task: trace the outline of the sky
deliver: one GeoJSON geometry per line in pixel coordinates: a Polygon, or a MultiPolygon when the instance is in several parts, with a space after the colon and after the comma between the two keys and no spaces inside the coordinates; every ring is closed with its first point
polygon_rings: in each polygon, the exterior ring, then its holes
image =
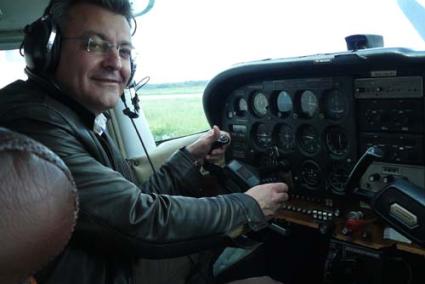
{"type": "MultiPolygon", "coordinates": [[[[345,36],[361,33],[384,35],[385,47],[408,47],[420,50],[425,50],[424,42],[398,7],[396,0],[272,0],[156,0],[154,8],[138,20],[138,27],[134,42],[139,52],[137,77],[150,76],[152,82],[173,82],[189,80],[207,80],[236,63],[267,58],[280,58],[342,51],[346,49],[345,36]]],[[[423,6],[425,1],[421,0],[423,6]]]]}
{"type": "MultiPolygon", "coordinates": [[[[138,19],[138,26],[133,41],[138,51],[136,79],[140,79],[147,75],[151,78],[150,83],[175,82],[197,80],[210,80],[220,72],[237,63],[267,58],[279,58],[337,52],[346,50],[345,36],[362,33],[383,35],[385,47],[405,47],[420,50],[425,50],[424,42],[398,7],[396,0],[242,0],[157,0],[152,10],[138,19]]],[[[23,78],[24,59],[19,56],[17,51],[0,52],[0,87],[17,78],[23,78]]],[[[425,0],[418,1],[425,7],[425,0]]],[[[139,0],[146,3],[148,0],[139,0]]]]}

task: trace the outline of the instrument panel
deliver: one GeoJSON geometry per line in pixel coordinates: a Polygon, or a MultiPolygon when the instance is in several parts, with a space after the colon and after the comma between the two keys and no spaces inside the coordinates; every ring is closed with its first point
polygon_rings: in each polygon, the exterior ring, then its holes
{"type": "Polygon", "coordinates": [[[415,245],[421,243],[415,230],[423,229],[424,221],[423,211],[425,184],[425,100],[424,92],[425,52],[383,48],[341,53],[249,62],[226,70],[209,82],[203,97],[204,109],[210,125],[216,125],[230,133],[232,141],[226,152],[226,162],[237,160],[258,175],[262,183],[282,181],[289,185],[289,199],[275,215],[273,223],[288,229],[288,223],[316,229],[333,242],[344,242],[344,248],[358,245],[360,252],[390,248],[424,256],[425,250],[415,245]],[[386,209],[377,212],[375,200],[401,181],[406,181],[411,191],[411,198],[393,191],[384,198],[386,209]],[[403,230],[418,242],[408,243],[390,227],[397,222],[416,225],[403,230]],[[366,154],[383,152],[373,157],[366,154]]]}
{"type": "Polygon", "coordinates": [[[229,154],[229,158],[242,160],[259,168],[268,167],[264,164],[274,164],[287,163],[293,170],[293,176],[298,188],[311,191],[330,192],[337,194],[344,194],[342,186],[357,156],[355,127],[357,122],[353,119],[354,109],[353,79],[349,77],[329,77],[325,78],[293,79],[264,81],[243,86],[233,91],[224,103],[222,127],[232,135],[232,144],[229,154]],[[326,164],[330,167],[319,166],[326,164]],[[272,157],[274,152],[276,157],[272,157]],[[271,157],[269,161],[266,157],[271,157]]]}
{"type": "MultiPolygon", "coordinates": [[[[385,240],[384,225],[371,208],[372,198],[401,179],[425,191],[425,112],[424,79],[425,53],[400,49],[388,49],[382,48],[351,52],[252,62],[239,65],[224,71],[209,82],[203,97],[204,109],[210,125],[217,125],[231,134],[232,142],[226,152],[226,161],[236,160],[256,171],[262,183],[281,181],[286,182],[290,189],[290,198],[277,219],[327,231],[333,227],[333,236],[340,240],[351,241],[374,248],[390,245],[385,240]],[[371,147],[384,153],[381,157],[368,158],[366,167],[363,159],[371,147]],[[352,228],[353,223],[362,225],[352,228]]],[[[403,213],[421,220],[424,216],[410,213],[418,207],[412,202],[405,202],[403,213]]]]}
{"type": "Polygon", "coordinates": [[[333,198],[345,201],[352,200],[346,186],[350,172],[369,147],[378,147],[385,152],[384,158],[371,164],[356,183],[362,191],[376,193],[396,178],[403,178],[422,188],[425,188],[425,175],[424,140],[425,124],[424,75],[425,53],[401,49],[387,49],[383,48],[295,58],[249,62],[224,71],[211,80],[204,93],[203,99],[205,112],[211,125],[216,124],[231,134],[232,142],[226,154],[226,160],[238,160],[258,170],[264,181],[280,180],[283,172],[286,179],[290,176],[291,193],[303,196],[333,198]]]}
{"type": "MultiPolygon", "coordinates": [[[[352,168],[360,155],[370,146],[377,145],[386,150],[388,162],[424,165],[423,152],[424,107],[422,87],[423,81],[421,76],[387,78],[376,78],[330,77],[263,81],[245,85],[236,89],[226,98],[222,112],[222,127],[230,133],[233,141],[229,153],[229,158],[242,160],[260,169],[266,168],[271,172],[270,165],[275,164],[276,170],[282,163],[291,169],[295,185],[294,190],[337,195],[345,195],[344,185],[352,168]],[[388,85],[387,90],[397,86],[404,90],[397,95],[391,94],[382,95],[378,98],[374,95],[365,95],[365,84],[376,86],[388,85]]],[[[373,181],[373,177],[367,178],[373,181]]]]}

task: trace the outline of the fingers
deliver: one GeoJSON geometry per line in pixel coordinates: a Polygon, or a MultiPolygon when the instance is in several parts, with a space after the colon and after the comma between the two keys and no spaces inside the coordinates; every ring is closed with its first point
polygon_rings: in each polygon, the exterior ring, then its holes
{"type": "Polygon", "coordinates": [[[211,144],[215,141],[220,137],[220,130],[218,126],[214,125],[212,129],[209,132],[210,136],[209,134],[208,140],[210,143],[211,144]]]}
{"type": "MultiPolygon", "coordinates": [[[[212,150],[217,149],[215,148],[222,149],[226,149],[230,143],[231,141],[230,134],[225,131],[221,131],[218,126],[214,125],[212,129],[210,129],[214,132],[214,136],[215,140],[214,140],[212,145],[213,149],[212,150]]],[[[221,154],[223,153],[217,152],[217,154],[221,154]]]]}
{"type": "Polygon", "coordinates": [[[282,203],[288,200],[288,186],[284,183],[271,183],[267,184],[263,184],[250,189],[245,193],[253,197],[257,201],[265,216],[270,216],[274,215],[277,210],[282,207],[282,203]]]}
{"type": "Polygon", "coordinates": [[[187,151],[197,160],[202,161],[205,159],[210,162],[215,163],[220,162],[224,160],[224,154],[228,144],[215,149],[211,149],[213,144],[219,139],[221,134],[228,136],[230,141],[230,136],[227,132],[221,131],[218,126],[214,125],[209,131],[201,136],[194,142],[186,147],[187,151]]]}
{"type": "Polygon", "coordinates": [[[220,133],[220,128],[216,125],[214,125],[212,129],[213,129],[216,134],[217,132],[220,133]]]}
{"type": "Polygon", "coordinates": [[[215,126],[206,133],[202,135],[194,142],[186,147],[187,151],[197,160],[203,160],[210,150],[211,148],[212,143],[218,139],[220,135],[220,131],[218,127],[215,126]]]}
{"type": "Polygon", "coordinates": [[[288,192],[288,187],[286,183],[279,182],[277,183],[271,183],[270,186],[275,190],[278,192],[288,192]]]}
{"type": "Polygon", "coordinates": [[[212,128],[198,139],[201,143],[208,145],[210,145],[219,138],[220,134],[220,131],[218,127],[216,126],[215,126],[212,128]]]}
{"type": "Polygon", "coordinates": [[[220,156],[224,154],[225,152],[225,147],[219,147],[221,148],[217,148],[212,150],[211,151],[208,156],[220,156]]]}
{"type": "Polygon", "coordinates": [[[269,183],[271,184],[266,184],[269,186],[273,193],[274,197],[280,200],[283,199],[287,200],[288,196],[288,188],[287,184],[283,183],[269,183]]]}
{"type": "Polygon", "coordinates": [[[218,157],[220,158],[224,157],[224,155],[225,151],[230,143],[230,136],[227,132],[223,131],[220,130],[218,126],[214,125],[212,129],[209,132],[210,136],[208,141],[206,140],[205,140],[209,147],[210,148],[208,154],[207,159],[214,159],[214,157],[218,157]]]}
{"type": "Polygon", "coordinates": [[[231,138],[231,137],[229,133],[225,131],[220,130],[218,126],[214,125],[213,128],[216,129],[214,128],[218,129],[220,135],[222,134],[226,135],[229,139],[230,142],[224,145],[224,148],[228,147],[229,144],[230,146],[231,138]]]}
{"type": "Polygon", "coordinates": [[[277,198],[276,202],[279,208],[280,207],[281,207],[285,201],[286,202],[289,198],[289,196],[287,192],[284,192],[280,194],[277,198]]]}
{"type": "Polygon", "coordinates": [[[283,183],[275,183],[273,185],[275,192],[275,197],[277,202],[280,206],[283,202],[287,201],[289,197],[288,192],[288,188],[287,184],[283,183]]]}

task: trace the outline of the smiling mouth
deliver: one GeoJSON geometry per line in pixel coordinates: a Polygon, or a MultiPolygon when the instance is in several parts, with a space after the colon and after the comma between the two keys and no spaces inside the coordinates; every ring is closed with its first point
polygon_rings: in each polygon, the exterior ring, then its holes
{"type": "Polygon", "coordinates": [[[121,80],[110,79],[102,78],[92,78],[92,80],[93,80],[100,83],[105,84],[115,84],[120,85],[122,83],[121,80]]]}

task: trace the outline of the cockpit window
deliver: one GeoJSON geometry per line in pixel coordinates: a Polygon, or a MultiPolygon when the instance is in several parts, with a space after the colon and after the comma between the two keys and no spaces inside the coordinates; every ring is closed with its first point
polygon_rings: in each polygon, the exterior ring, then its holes
{"type": "MultiPolygon", "coordinates": [[[[280,58],[345,51],[346,47],[345,36],[356,34],[376,34],[384,36],[384,47],[403,47],[419,50],[425,50],[425,44],[419,33],[400,8],[399,3],[403,0],[360,0],[354,2],[350,0],[326,0],[320,1],[302,0],[292,1],[270,0],[230,0],[185,0],[181,1],[163,0],[157,2],[151,11],[138,19],[138,29],[134,43],[139,52],[137,77],[150,76],[150,81],[146,88],[141,90],[140,95],[146,116],[157,140],[167,139],[174,135],[178,136],[206,129],[209,127],[203,114],[201,100],[203,88],[206,82],[220,72],[236,63],[269,58],[280,58]],[[186,133],[183,127],[189,127],[186,133]],[[186,116],[188,121],[182,121],[186,116]],[[165,116],[169,119],[166,123],[165,116]]],[[[422,8],[425,1],[420,1],[422,8]]]]}
{"type": "Polygon", "coordinates": [[[354,2],[350,0],[324,0],[320,1],[302,0],[292,1],[270,0],[266,1],[258,0],[202,0],[185,0],[181,1],[164,0],[156,2],[154,8],[147,14],[138,19],[138,31],[135,37],[135,44],[139,49],[140,73],[151,76],[151,83],[174,82],[210,79],[219,72],[235,63],[268,58],[281,58],[342,51],[346,50],[345,36],[356,34],[376,34],[384,36],[384,47],[404,47],[419,50],[425,49],[425,43],[418,32],[400,8],[398,2],[416,2],[399,0],[360,0],[354,2]]]}
{"type": "Polygon", "coordinates": [[[14,81],[18,79],[26,79],[26,76],[24,72],[25,62],[24,58],[20,55],[18,50],[2,50],[0,53],[0,88],[1,88],[14,81]]]}

